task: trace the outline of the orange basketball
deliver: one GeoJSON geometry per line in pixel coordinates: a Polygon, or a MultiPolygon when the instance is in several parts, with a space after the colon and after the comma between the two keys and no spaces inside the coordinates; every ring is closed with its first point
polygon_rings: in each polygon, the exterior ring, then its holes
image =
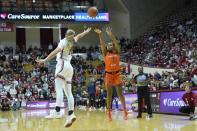
{"type": "Polygon", "coordinates": [[[93,18],[97,16],[98,14],[98,9],[95,7],[90,7],[88,10],[88,16],[93,18]]]}

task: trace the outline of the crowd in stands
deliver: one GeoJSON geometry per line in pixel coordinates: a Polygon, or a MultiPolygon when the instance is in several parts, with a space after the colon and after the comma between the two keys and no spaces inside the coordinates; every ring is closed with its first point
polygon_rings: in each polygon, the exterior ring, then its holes
{"type": "MultiPolygon", "coordinates": [[[[6,47],[0,50],[0,100],[1,105],[7,105],[6,102],[12,103],[12,105],[16,105],[14,109],[18,109],[21,106],[27,101],[48,100],[55,100],[56,95],[54,87],[54,75],[49,69],[49,63],[45,63],[44,65],[37,65],[35,62],[36,59],[45,58],[51,50],[54,49],[54,46],[50,47],[51,45],[49,47],[50,51],[48,50],[46,51],[41,48],[34,47],[34,48],[30,47],[26,52],[23,48],[19,49],[17,46],[15,50],[11,47],[6,47]]],[[[98,52],[98,48],[94,48],[90,47],[90,49],[87,49],[87,61],[82,57],[78,55],[74,57],[71,62],[73,66],[74,70],[73,82],[72,85],[77,88],[75,92],[74,87],[73,89],[74,95],[79,96],[80,100],[89,90],[83,92],[82,87],[86,86],[86,75],[101,75],[98,80],[93,77],[90,79],[95,83],[102,84],[103,80],[102,72],[104,65],[101,63],[95,67],[93,66],[91,61],[95,60],[94,61],[98,60],[98,55],[96,55],[92,52],[98,52]]],[[[80,49],[76,48],[73,52],[79,52],[84,50],[85,48],[80,49]]]]}
{"type": "MultiPolygon", "coordinates": [[[[142,39],[130,40],[122,37],[119,41],[121,49],[121,61],[142,66],[162,68],[171,68],[175,70],[174,72],[162,72],[160,75],[157,71],[153,74],[148,74],[150,81],[149,87],[153,90],[162,90],[183,89],[185,83],[190,83],[193,87],[197,87],[197,36],[196,32],[197,28],[197,23],[195,13],[187,19],[180,23],[173,23],[161,26],[153,33],[149,37],[142,39]]],[[[14,110],[18,109],[22,106],[24,106],[26,101],[49,100],[55,100],[56,95],[54,85],[54,74],[49,68],[50,64],[46,63],[40,66],[35,63],[35,59],[45,58],[51,50],[53,50],[56,45],[50,44],[47,51],[36,47],[30,47],[27,51],[23,48],[18,48],[14,49],[11,47],[0,48],[0,99],[1,106],[4,106],[6,111],[9,107],[8,104],[12,103],[12,109],[14,110]]],[[[90,47],[89,49],[76,47],[73,53],[87,53],[87,59],[85,59],[79,55],[74,56],[71,62],[74,69],[74,74],[72,82],[73,90],[73,94],[75,98],[76,104],[78,106],[84,107],[88,105],[91,107],[104,108],[106,104],[106,91],[104,87],[104,65],[101,61],[98,66],[93,65],[93,61],[99,61],[99,47],[90,47]]],[[[134,76],[129,77],[123,77],[123,93],[136,91],[134,76]]]]}
{"type": "Polygon", "coordinates": [[[195,13],[192,13],[188,18],[183,21],[179,23],[175,22],[165,25],[160,25],[156,31],[146,38],[137,39],[133,40],[122,38],[120,39],[121,51],[122,51],[121,56],[121,60],[132,64],[137,65],[148,67],[164,68],[168,68],[175,69],[175,72],[171,73],[172,72],[164,72],[161,74],[155,72],[155,74],[149,74],[151,81],[150,87],[154,90],[171,89],[175,89],[182,88],[185,82],[190,82],[193,87],[197,87],[197,31],[196,33],[197,27],[197,21],[195,13]]]}
{"type": "Polygon", "coordinates": [[[186,20],[182,23],[171,23],[171,25],[169,25],[161,26],[160,29],[147,38],[142,40],[137,40],[137,39],[132,41],[128,39],[123,39],[125,38],[120,39],[121,49],[122,47],[122,60],[126,62],[129,62],[133,64],[141,65],[151,67],[172,68],[183,66],[186,67],[186,66],[190,66],[192,64],[197,64],[197,43],[196,39],[197,39],[196,29],[197,25],[197,21],[193,18],[186,20]]]}
{"type": "Polygon", "coordinates": [[[9,0],[5,1],[0,1],[0,10],[3,11],[12,11],[10,12],[14,11],[21,12],[19,11],[26,12],[44,12],[42,11],[51,12],[63,12],[80,11],[87,11],[87,9],[91,6],[97,6],[97,4],[93,1],[95,0],[68,0],[56,1],[52,0],[40,1],[33,1],[35,2],[29,1],[18,1],[9,0]]]}
{"type": "Polygon", "coordinates": [[[13,48],[12,48],[5,47],[3,51],[1,48],[0,53],[0,94],[1,100],[4,99],[4,102],[10,101],[14,106],[18,101],[20,104],[20,106],[16,106],[17,108],[21,106],[24,102],[29,101],[41,100],[48,99],[55,99],[55,93],[53,84],[54,77],[52,73],[48,71],[47,64],[41,67],[36,66],[35,62],[35,59],[43,57],[46,57],[47,53],[43,53],[43,49],[34,48],[34,51],[31,47],[26,51],[21,50],[17,47],[14,51],[13,48]],[[34,65],[36,67],[32,68],[34,65]],[[31,65],[33,66],[29,67],[31,65]]]}

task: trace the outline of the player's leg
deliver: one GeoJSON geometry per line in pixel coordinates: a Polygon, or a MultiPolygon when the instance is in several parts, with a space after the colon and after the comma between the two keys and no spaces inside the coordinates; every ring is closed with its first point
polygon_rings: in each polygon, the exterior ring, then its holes
{"type": "Polygon", "coordinates": [[[107,109],[110,110],[111,110],[111,105],[113,90],[111,84],[112,86],[112,77],[111,79],[110,75],[106,74],[105,82],[105,86],[107,90],[107,109]]]}
{"type": "Polygon", "coordinates": [[[113,91],[113,86],[112,89],[112,93],[111,106],[111,110],[112,108],[112,104],[115,97],[113,91]]]}
{"type": "Polygon", "coordinates": [[[90,94],[89,99],[89,109],[90,111],[94,108],[95,104],[95,94],[90,94]]]}
{"type": "Polygon", "coordinates": [[[92,102],[93,104],[92,99],[92,94],[90,94],[89,97],[89,109],[90,107],[90,110],[93,105],[92,102]]]}
{"type": "Polygon", "coordinates": [[[120,99],[122,105],[124,109],[126,109],[125,100],[122,90],[122,85],[121,84],[116,86],[115,86],[117,93],[120,99]]]}
{"type": "Polygon", "coordinates": [[[194,117],[192,118],[197,119],[197,107],[194,107],[194,117]]]}
{"type": "Polygon", "coordinates": [[[179,108],[179,111],[182,113],[186,114],[190,114],[190,107],[188,106],[183,106],[179,108]]]}
{"type": "Polygon", "coordinates": [[[194,115],[195,111],[195,107],[194,106],[190,106],[190,118],[188,119],[193,120],[195,120],[195,113],[194,115]]]}
{"type": "Polygon", "coordinates": [[[107,102],[108,116],[108,121],[112,121],[111,107],[112,97],[112,95],[113,91],[111,86],[107,86],[107,102]]]}
{"type": "Polygon", "coordinates": [[[66,127],[70,127],[72,124],[76,119],[76,117],[74,113],[74,100],[72,92],[72,85],[71,87],[72,82],[73,70],[72,66],[69,64],[68,63],[66,69],[65,74],[66,81],[65,79],[65,81],[64,88],[63,88],[67,98],[68,102],[68,117],[66,121],[64,126],[66,127]]]}
{"type": "Polygon", "coordinates": [[[117,93],[120,99],[121,103],[123,107],[124,115],[124,119],[127,120],[128,118],[126,107],[125,100],[122,90],[122,85],[120,84],[116,86],[115,86],[117,93]]]}
{"type": "Polygon", "coordinates": [[[127,120],[128,118],[128,116],[126,108],[125,100],[122,90],[122,77],[121,73],[119,73],[115,75],[113,81],[113,82],[116,86],[115,85],[116,91],[120,99],[121,103],[123,107],[124,115],[124,119],[127,120]]]}
{"type": "Polygon", "coordinates": [[[71,115],[73,113],[74,109],[74,98],[72,92],[71,82],[69,82],[67,81],[65,85],[64,91],[68,100],[68,107],[69,111],[68,115],[71,115]]]}
{"type": "Polygon", "coordinates": [[[189,106],[181,106],[183,107],[179,108],[179,110],[181,113],[188,114],[190,115],[190,118],[189,118],[191,121],[192,117],[191,114],[192,115],[194,111],[193,108],[192,108],[189,106]]]}
{"type": "Polygon", "coordinates": [[[94,111],[95,110],[95,106],[96,102],[95,103],[96,97],[95,99],[95,94],[93,94],[92,99],[92,103],[93,101],[92,105],[93,103],[92,110],[94,111]]]}
{"type": "Polygon", "coordinates": [[[63,92],[64,82],[65,84],[64,80],[58,77],[55,79],[55,83],[56,97],[56,105],[55,112],[54,112],[48,116],[44,117],[49,119],[52,118],[61,118],[62,116],[60,112],[60,108],[62,104],[63,100],[63,92]]]}
{"type": "Polygon", "coordinates": [[[56,96],[56,111],[59,112],[60,111],[60,107],[62,103],[63,99],[63,87],[65,86],[63,86],[65,82],[63,82],[65,81],[60,78],[56,78],[55,80],[55,84],[56,96]]]}
{"type": "Polygon", "coordinates": [[[65,85],[64,91],[67,97],[68,103],[68,117],[66,122],[64,126],[66,127],[70,127],[72,124],[76,119],[76,117],[74,113],[74,100],[72,92],[71,81],[69,82],[67,81],[65,85]]]}
{"type": "Polygon", "coordinates": [[[112,121],[111,107],[112,99],[113,90],[111,84],[112,86],[112,79],[110,75],[108,74],[106,74],[105,81],[105,86],[107,90],[107,104],[108,116],[108,120],[109,122],[112,121]]]}

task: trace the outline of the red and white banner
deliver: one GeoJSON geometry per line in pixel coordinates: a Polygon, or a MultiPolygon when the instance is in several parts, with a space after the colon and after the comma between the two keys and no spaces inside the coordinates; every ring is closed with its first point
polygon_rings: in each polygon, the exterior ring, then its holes
{"type": "Polygon", "coordinates": [[[0,32],[13,32],[13,23],[9,22],[0,22],[0,32]]]}

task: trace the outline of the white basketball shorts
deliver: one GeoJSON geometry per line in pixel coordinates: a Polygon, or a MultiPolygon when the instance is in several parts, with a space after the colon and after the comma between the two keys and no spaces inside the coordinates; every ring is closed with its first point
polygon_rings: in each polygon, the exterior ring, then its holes
{"type": "Polygon", "coordinates": [[[63,61],[60,60],[58,61],[57,62],[55,74],[55,78],[57,78],[57,77],[62,79],[66,81],[67,82],[71,82],[72,81],[73,73],[73,68],[71,64],[70,65],[70,61],[63,61]]]}

